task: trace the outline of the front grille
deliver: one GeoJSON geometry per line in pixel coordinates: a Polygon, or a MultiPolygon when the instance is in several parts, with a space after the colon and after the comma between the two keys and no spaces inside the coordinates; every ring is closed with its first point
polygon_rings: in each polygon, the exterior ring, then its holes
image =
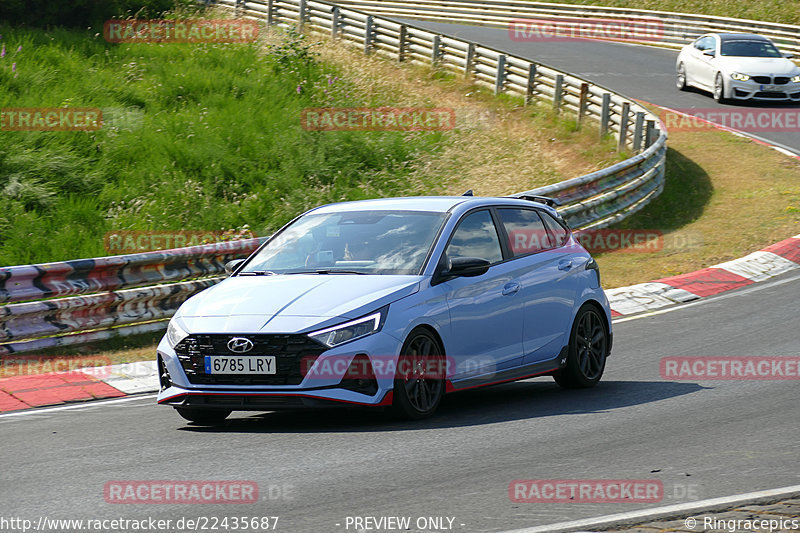
{"type": "Polygon", "coordinates": [[[176,345],[175,352],[191,384],[236,385],[297,385],[303,380],[301,365],[306,366],[327,349],[323,346],[304,335],[294,334],[196,334],[188,337],[176,345]],[[214,355],[236,355],[251,356],[272,355],[276,356],[276,374],[238,375],[205,373],[205,357],[214,355]],[[246,337],[254,343],[253,349],[245,354],[233,354],[227,347],[228,340],[235,337],[246,337]]]}
{"type": "Polygon", "coordinates": [[[763,98],[767,98],[782,99],[786,98],[786,93],[780,92],[757,92],[753,97],[763,98]]]}
{"type": "Polygon", "coordinates": [[[782,85],[785,84],[789,83],[790,78],[788,77],[775,77],[774,80],[774,84],[782,85]]]}
{"type": "Polygon", "coordinates": [[[757,83],[762,84],[770,84],[771,82],[771,77],[767,76],[753,76],[751,79],[757,83]]]}

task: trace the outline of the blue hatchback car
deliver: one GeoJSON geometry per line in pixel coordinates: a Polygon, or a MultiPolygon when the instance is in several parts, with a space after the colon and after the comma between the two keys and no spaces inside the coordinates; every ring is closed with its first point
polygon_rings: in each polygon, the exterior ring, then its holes
{"type": "Polygon", "coordinates": [[[433,415],[445,393],[551,374],[565,388],[592,387],[600,381],[612,344],[610,307],[601,286],[598,265],[572,235],[548,198],[522,197],[413,197],[340,203],[314,208],[288,223],[247,259],[229,262],[230,277],[184,302],[171,321],[157,351],[161,388],[157,403],[172,406],[187,420],[205,424],[220,423],[234,410],[262,411],[343,405],[390,407],[403,417],[417,419],[433,415]]]}

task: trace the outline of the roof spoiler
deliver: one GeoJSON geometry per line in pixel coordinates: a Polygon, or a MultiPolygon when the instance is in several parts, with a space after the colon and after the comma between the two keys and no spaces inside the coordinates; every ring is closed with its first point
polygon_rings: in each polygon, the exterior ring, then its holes
{"type": "Polygon", "coordinates": [[[561,206],[561,202],[553,198],[544,196],[534,195],[529,194],[525,193],[514,194],[508,197],[515,198],[539,203],[544,204],[548,206],[553,208],[561,206]]]}

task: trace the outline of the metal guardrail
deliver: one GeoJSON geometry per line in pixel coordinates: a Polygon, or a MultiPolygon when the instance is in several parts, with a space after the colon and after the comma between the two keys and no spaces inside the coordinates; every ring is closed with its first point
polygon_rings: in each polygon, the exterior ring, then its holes
{"type": "Polygon", "coordinates": [[[652,35],[640,40],[628,39],[636,42],[661,45],[675,48],[684,46],[702,34],[714,32],[756,33],[769,37],[784,50],[800,57],[800,26],[726,17],[614,7],[564,4],[515,0],[447,0],[411,0],[407,1],[377,0],[339,0],[338,4],[360,9],[375,15],[444,22],[457,22],[506,28],[512,20],[525,19],[545,19],[560,22],[559,26],[570,27],[580,23],[574,19],[599,19],[629,21],[658,22],[659,37],[654,40],[652,35]]]}
{"type": "MultiPolygon", "coordinates": [[[[659,118],[637,103],[566,72],[489,48],[323,1],[293,0],[219,0],[216,4],[233,10],[237,15],[264,20],[271,24],[298,26],[313,32],[326,32],[334,38],[359,45],[367,54],[377,53],[404,61],[421,63],[461,73],[497,92],[521,95],[528,104],[545,102],[559,112],[570,111],[581,121],[587,117],[598,120],[600,135],[615,134],[619,148],[631,148],[637,155],[615,165],[578,178],[535,189],[526,193],[555,196],[564,204],[559,211],[575,228],[595,228],[609,225],[639,210],[663,189],[667,134],[659,118]]],[[[262,238],[158,252],[24,266],[0,268],[0,310],[0,356],[65,345],[89,342],[113,336],[162,329],[183,300],[220,280],[226,261],[255,251],[262,238]]]]}
{"type": "Polygon", "coordinates": [[[226,261],[247,255],[256,249],[264,239],[255,238],[156,252],[0,268],[0,301],[6,305],[0,305],[0,356],[64,345],[79,344],[118,335],[140,333],[164,328],[163,319],[169,318],[183,301],[193,294],[221,281],[226,261]]]}

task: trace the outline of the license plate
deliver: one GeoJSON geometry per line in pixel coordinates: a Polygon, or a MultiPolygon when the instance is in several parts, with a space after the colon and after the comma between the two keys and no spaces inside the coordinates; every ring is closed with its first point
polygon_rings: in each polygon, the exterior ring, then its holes
{"type": "Polygon", "coordinates": [[[276,374],[276,356],[205,356],[205,374],[276,374]]]}
{"type": "Polygon", "coordinates": [[[759,90],[766,92],[777,92],[782,91],[780,87],[776,85],[761,85],[759,90]]]}

